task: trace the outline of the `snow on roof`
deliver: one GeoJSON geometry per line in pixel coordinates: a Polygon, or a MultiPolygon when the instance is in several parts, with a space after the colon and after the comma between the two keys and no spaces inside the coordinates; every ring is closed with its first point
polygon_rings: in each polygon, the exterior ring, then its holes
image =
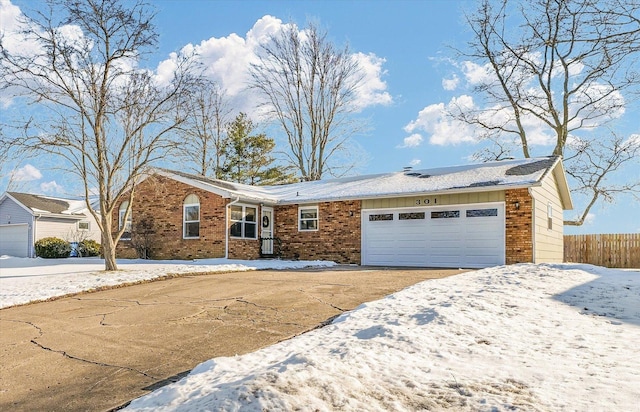
{"type": "Polygon", "coordinates": [[[253,186],[228,182],[174,171],[164,170],[168,174],[179,177],[187,183],[198,183],[197,186],[218,193],[223,192],[230,196],[264,201],[279,204],[358,199],[470,191],[479,188],[483,190],[498,190],[510,187],[528,187],[538,184],[547,173],[554,168],[559,160],[557,156],[500,161],[476,164],[397,172],[332,179],[271,186],[253,186]]]}
{"type": "Polygon", "coordinates": [[[47,196],[24,193],[12,192],[8,192],[9,195],[29,209],[34,213],[41,214],[73,215],[84,216],[83,211],[86,210],[86,204],[84,200],[65,199],[47,196]]]}

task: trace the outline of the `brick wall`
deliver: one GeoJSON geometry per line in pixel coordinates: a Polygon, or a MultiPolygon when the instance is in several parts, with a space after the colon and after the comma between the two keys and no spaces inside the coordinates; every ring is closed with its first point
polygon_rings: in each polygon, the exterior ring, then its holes
{"type": "MultiPolygon", "coordinates": [[[[157,175],[144,180],[137,188],[132,210],[132,221],[133,229],[132,240],[121,240],[117,247],[117,256],[127,258],[138,257],[133,244],[147,244],[150,259],[180,259],[217,258],[225,256],[225,236],[226,232],[225,215],[225,207],[227,200],[218,195],[157,175]],[[196,239],[183,239],[183,201],[190,194],[198,195],[200,205],[200,237],[196,239]],[[139,226],[143,222],[149,223],[144,229],[139,226]]],[[[114,222],[118,223],[118,209],[114,213],[114,222]]]]}
{"type": "Polygon", "coordinates": [[[524,263],[533,262],[533,224],[532,199],[527,188],[523,189],[514,189],[505,191],[505,208],[506,264],[524,263]],[[520,204],[516,210],[516,202],[520,204]]]}
{"type": "Polygon", "coordinates": [[[298,205],[287,205],[275,207],[275,219],[276,227],[275,236],[281,239],[282,245],[283,258],[288,259],[317,260],[315,259],[329,260],[345,264],[360,264],[361,254],[361,219],[360,215],[361,207],[361,201],[346,201],[342,202],[329,202],[319,203],[319,231],[298,231],[298,205]]]}
{"type": "MultiPolygon", "coordinates": [[[[141,222],[149,222],[146,238],[150,259],[187,259],[224,257],[227,226],[225,222],[225,209],[229,200],[215,194],[160,176],[154,176],[147,179],[138,186],[133,206],[132,219],[134,229],[133,240],[121,240],[117,247],[117,257],[138,257],[133,245],[143,243],[137,229],[141,222]],[[198,195],[200,203],[200,237],[196,239],[183,239],[183,201],[190,194],[198,195]]],[[[281,239],[283,259],[322,260],[332,260],[338,263],[351,264],[361,264],[361,201],[319,202],[319,231],[298,231],[298,205],[284,205],[274,207],[274,236],[281,239]]],[[[533,238],[532,199],[527,189],[514,189],[505,191],[505,222],[506,264],[533,262],[533,238]],[[520,208],[514,208],[517,201],[520,208]]],[[[260,251],[260,241],[229,238],[229,257],[237,259],[258,259],[260,251]]],[[[116,209],[113,219],[118,222],[118,213],[116,209]]]]}
{"type": "Polygon", "coordinates": [[[251,260],[260,258],[260,240],[246,239],[239,239],[229,238],[229,258],[234,259],[251,260]]]}

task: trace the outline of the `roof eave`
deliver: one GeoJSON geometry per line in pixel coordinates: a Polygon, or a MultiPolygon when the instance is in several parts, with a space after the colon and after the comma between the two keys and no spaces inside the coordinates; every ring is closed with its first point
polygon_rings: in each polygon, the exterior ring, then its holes
{"type": "Polygon", "coordinates": [[[480,191],[487,192],[504,191],[502,190],[527,188],[541,185],[541,182],[533,182],[526,184],[509,184],[477,187],[471,187],[447,189],[432,191],[406,192],[398,193],[374,194],[362,196],[352,196],[324,198],[297,200],[282,200],[277,202],[277,205],[306,204],[312,203],[345,201],[362,200],[384,199],[404,197],[433,196],[455,194],[476,192],[480,191]]]}
{"type": "Polygon", "coordinates": [[[264,197],[251,196],[235,191],[226,189],[194,179],[190,179],[161,169],[156,169],[155,173],[162,176],[175,180],[190,186],[195,187],[208,192],[213,193],[227,199],[238,199],[242,202],[259,203],[271,206],[276,205],[278,201],[264,197]]]}
{"type": "Polygon", "coordinates": [[[88,217],[87,215],[83,215],[73,214],[75,215],[65,214],[52,213],[42,212],[34,212],[33,215],[37,218],[53,218],[57,219],[78,220],[87,219],[88,217]]]}
{"type": "Polygon", "coordinates": [[[562,160],[562,156],[558,156],[558,158],[551,169],[551,174],[552,172],[557,182],[559,194],[563,206],[563,210],[573,210],[573,203],[569,186],[566,178],[566,174],[562,160]]]}

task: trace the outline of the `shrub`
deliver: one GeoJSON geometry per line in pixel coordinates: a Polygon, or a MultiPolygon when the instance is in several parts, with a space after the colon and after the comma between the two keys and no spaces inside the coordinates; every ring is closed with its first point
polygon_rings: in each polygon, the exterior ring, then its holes
{"type": "Polygon", "coordinates": [[[71,251],[71,247],[70,243],[62,239],[54,237],[48,237],[39,240],[35,242],[36,256],[44,258],[64,258],[69,257],[71,251]]]}
{"type": "Polygon", "coordinates": [[[99,256],[101,253],[101,245],[94,240],[88,239],[79,242],[78,249],[81,257],[86,257],[99,256]]]}

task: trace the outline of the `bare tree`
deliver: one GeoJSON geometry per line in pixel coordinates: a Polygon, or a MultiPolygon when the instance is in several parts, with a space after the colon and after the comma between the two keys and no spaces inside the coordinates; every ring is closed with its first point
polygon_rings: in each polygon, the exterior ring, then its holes
{"type": "Polygon", "coordinates": [[[636,192],[640,187],[639,180],[615,185],[610,178],[626,164],[639,161],[640,141],[633,136],[625,141],[605,127],[621,118],[625,110],[632,102],[628,99],[637,93],[640,78],[637,69],[640,46],[640,2],[636,0],[531,0],[515,2],[506,0],[481,0],[479,10],[466,16],[474,35],[468,50],[460,53],[487,68],[487,75],[474,89],[483,99],[481,109],[457,108],[450,113],[453,117],[480,128],[485,138],[493,142],[493,147],[479,156],[486,158],[499,158],[508,153],[509,142],[515,143],[525,157],[531,157],[537,139],[551,138],[555,144],[551,154],[564,156],[566,169],[575,184],[573,192],[586,199],[585,206],[576,220],[565,221],[565,225],[581,225],[591,208],[598,199],[612,200],[618,192],[636,192]]]}
{"type": "Polygon", "coordinates": [[[130,215],[137,182],[147,166],[175,145],[168,136],[182,121],[180,107],[191,79],[188,73],[191,60],[184,56],[178,57],[173,78],[162,81],[151,72],[138,67],[144,54],[155,47],[157,38],[153,23],[154,14],[142,0],[134,3],[106,0],[50,0],[46,11],[34,11],[32,17],[23,17],[21,33],[14,33],[0,41],[2,88],[13,95],[18,102],[29,104],[36,108],[36,114],[27,119],[13,119],[13,126],[22,125],[22,133],[3,137],[2,144],[24,152],[54,155],[82,182],[87,206],[95,218],[101,231],[106,270],[116,270],[116,245],[126,227],[113,220],[114,212],[122,202],[128,201],[125,219],[130,215]],[[99,213],[95,212],[89,203],[90,192],[99,195],[99,213]],[[16,39],[26,39],[32,47],[26,48],[15,47],[16,39]]]}
{"type": "Polygon", "coordinates": [[[303,180],[319,180],[325,172],[334,175],[346,173],[353,165],[331,163],[332,159],[347,148],[347,140],[360,129],[360,123],[354,118],[357,108],[354,104],[357,90],[364,78],[359,65],[350,53],[348,47],[338,48],[327,39],[327,33],[311,23],[301,33],[294,24],[289,24],[280,32],[276,34],[263,46],[258,55],[259,61],[251,66],[251,88],[260,92],[264,100],[261,105],[266,112],[275,118],[287,137],[290,151],[286,153],[287,161],[300,172],[303,180]]]}
{"type": "Polygon", "coordinates": [[[213,81],[202,79],[200,84],[193,91],[188,102],[184,107],[186,120],[180,129],[180,134],[184,139],[180,147],[179,154],[182,159],[186,160],[187,164],[192,164],[194,171],[200,174],[216,178],[221,178],[221,169],[223,165],[227,143],[226,125],[231,119],[231,109],[225,91],[213,81]]]}

